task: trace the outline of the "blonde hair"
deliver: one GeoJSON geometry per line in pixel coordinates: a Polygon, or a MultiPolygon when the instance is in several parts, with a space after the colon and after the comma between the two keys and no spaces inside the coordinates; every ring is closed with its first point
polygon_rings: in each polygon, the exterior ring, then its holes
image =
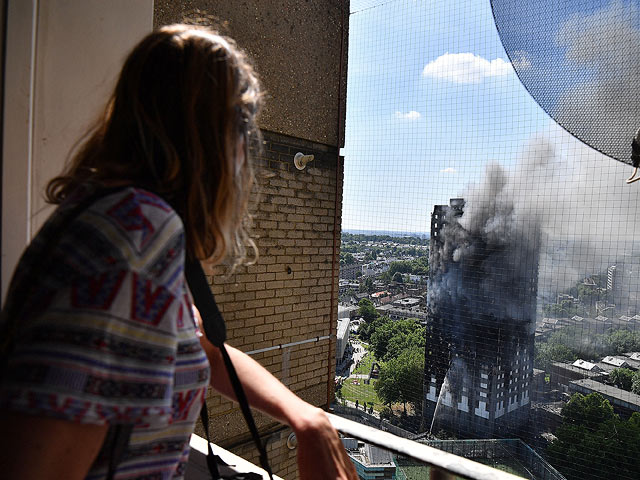
{"type": "Polygon", "coordinates": [[[246,228],[248,201],[255,178],[248,153],[251,142],[261,139],[255,121],[261,103],[261,90],[256,74],[244,54],[231,39],[225,38],[206,28],[192,25],[171,25],[152,32],[135,47],[125,62],[115,89],[100,119],[90,131],[64,172],[47,184],[46,197],[49,203],[59,204],[81,183],[93,183],[103,187],[114,182],[122,182],[155,192],[171,204],[184,221],[188,255],[218,263],[229,256],[237,263],[246,258],[247,245],[257,252],[246,228]]]}

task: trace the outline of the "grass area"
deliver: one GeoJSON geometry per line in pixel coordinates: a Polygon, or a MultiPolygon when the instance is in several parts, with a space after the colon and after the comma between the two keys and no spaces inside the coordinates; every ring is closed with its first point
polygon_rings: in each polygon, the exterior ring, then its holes
{"type": "MultiPolygon", "coordinates": [[[[420,480],[429,478],[430,467],[418,463],[414,460],[403,457],[394,457],[398,469],[397,476],[398,480],[420,480]]],[[[473,458],[472,460],[492,467],[502,471],[507,472],[520,477],[529,478],[527,470],[516,458],[502,458],[498,459],[482,458],[473,458]]],[[[455,476],[456,480],[462,478],[455,476]]]]}
{"type": "Polygon", "coordinates": [[[427,466],[402,466],[397,469],[396,475],[398,479],[405,480],[421,480],[428,479],[430,475],[430,468],[427,466]]]}
{"type": "MultiPolygon", "coordinates": [[[[425,465],[405,464],[404,465],[402,461],[398,462],[395,458],[397,467],[396,474],[397,480],[424,480],[430,478],[431,467],[425,465]]],[[[454,476],[450,478],[457,480],[463,480],[463,477],[454,476]]]]}
{"type": "Polygon", "coordinates": [[[374,402],[374,409],[378,411],[382,409],[383,405],[378,398],[375,392],[374,387],[376,380],[372,380],[369,385],[365,384],[363,379],[356,379],[348,378],[343,383],[341,391],[343,398],[353,402],[358,401],[361,406],[363,402],[374,402]],[[357,382],[359,384],[351,383],[353,382],[357,382]]]}
{"type": "Polygon", "coordinates": [[[354,369],[353,374],[363,374],[367,375],[370,373],[372,364],[376,361],[373,355],[369,350],[366,354],[362,359],[359,364],[357,368],[354,369]]]}

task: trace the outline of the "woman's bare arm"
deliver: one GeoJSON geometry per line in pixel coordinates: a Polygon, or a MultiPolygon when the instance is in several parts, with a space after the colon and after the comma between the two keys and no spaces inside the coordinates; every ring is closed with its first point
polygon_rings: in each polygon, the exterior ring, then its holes
{"type": "Polygon", "coordinates": [[[0,412],[0,468],[2,478],[28,480],[55,480],[63,478],[69,480],[84,479],[101,447],[109,426],[82,424],[64,420],[26,415],[5,410],[0,412]]]}
{"type": "MultiPolygon", "coordinates": [[[[337,432],[330,423],[324,411],[305,402],[292,392],[256,361],[237,349],[227,346],[229,354],[246,393],[251,406],[290,426],[296,434],[298,445],[298,466],[301,480],[319,479],[328,480],[338,479],[343,480],[357,480],[357,474],[340,440],[337,432]]],[[[236,399],[219,349],[212,345],[205,337],[201,337],[201,343],[207,354],[212,368],[212,387],[227,397],[236,399]]]]}

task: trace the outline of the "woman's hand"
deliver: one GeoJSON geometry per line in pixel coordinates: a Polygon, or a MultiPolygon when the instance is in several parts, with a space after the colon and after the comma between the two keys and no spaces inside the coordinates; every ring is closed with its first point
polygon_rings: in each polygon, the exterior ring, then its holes
{"type": "Polygon", "coordinates": [[[291,426],[295,432],[298,445],[297,459],[300,480],[358,480],[354,466],[346,452],[336,431],[323,410],[307,404],[306,408],[297,415],[291,426]]]}
{"type": "MultiPolygon", "coordinates": [[[[300,399],[258,363],[243,352],[227,345],[227,349],[244,389],[251,406],[290,426],[295,432],[298,444],[297,453],[299,476],[300,480],[358,480],[355,468],[345,450],[336,430],[331,424],[324,411],[300,399]]],[[[235,400],[235,395],[227,374],[219,349],[209,342],[206,336],[202,336],[199,340],[209,359],[212,371],[211,382],[213,388],[224,395],[235,400]]],[[[198,323],[202,329],[202,319],[194,305],[194,314],[198,323]]]]}

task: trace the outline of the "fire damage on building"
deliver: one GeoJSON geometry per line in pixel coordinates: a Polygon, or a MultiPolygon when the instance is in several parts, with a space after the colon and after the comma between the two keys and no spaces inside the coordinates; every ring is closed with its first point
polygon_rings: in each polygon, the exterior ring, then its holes
{"type": "Polygon", "coordinates": [[[524,222],[515,215],[512,202],[487,199],[466,204],[464,199],[452,199],[449,205],[435,205],[431,220],[430,270],[423,413],[426,425],[430,425],[433,433],[443,430],[460,437],[488,438],[504,435],[517,435],[529,419],[532,377],[540,234],[535,222],[524,222]]]}

